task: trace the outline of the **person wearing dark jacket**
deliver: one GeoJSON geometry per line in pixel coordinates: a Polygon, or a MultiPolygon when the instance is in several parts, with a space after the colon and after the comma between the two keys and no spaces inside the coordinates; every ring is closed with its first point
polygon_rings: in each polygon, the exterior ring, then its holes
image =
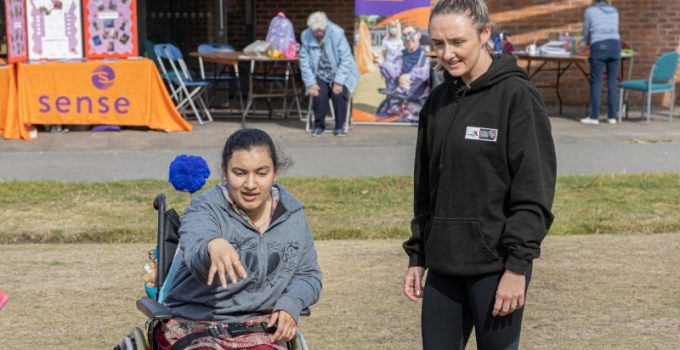
{"type": "Polygon", "coordinates": [[[556,179],[556,159],[550,124],[542,98],[529,81],[526,72],[518,67],[514,56],[493,56],[487,44],[491,33],[488,11],[484,0],[441,0],[432,9],[429,26],[432,45],[445,72],[445,81],[434,89],[420,113],[414,177],[414,218],[412,222],[412,236],[403,245],[409,257],[409,268],[404,280],[404,294],[413,301],[423,297],[421,325],[424,349],[464,348],[474,326],[478,349],[518,349],[525,297],[532,271],[532,261],[540,255],[540,245],[554,219],[551,211],[556,179]],[[426,268],[428,273],[424,288],[422,282],[426,268]]]}

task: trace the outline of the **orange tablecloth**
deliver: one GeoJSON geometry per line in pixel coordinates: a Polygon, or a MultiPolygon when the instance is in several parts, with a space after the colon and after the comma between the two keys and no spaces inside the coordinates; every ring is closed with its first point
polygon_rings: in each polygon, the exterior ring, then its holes
{"type": "Polygon", "coordinates": [[[13,123],[10,113],[6,125],[14,126],[5,130],[3,136],[8,139],[29,139],[28,132],[32,124],[75,124],[86,125],[101,124],[135,126],[146,126],[150,128],[168,131],[191,131],[191,125],[178,114],[170,97],[154,64],[148,59],[135,60],[105,61],[98,60],[94,61],[63,63],[55,62],[40,64],[18,64],[17,71],[18,93],[18,112],[13,123]]]}
{"type": "MultiPolygon", "coordinates": [[[[15,66],[11,64],[6,66],[0,66],[0,134],[6,138],[11,132],[19,129],[19,127],[16,123],[18,114],[16,77],[15,66]]],[[[28,131],[26,131],[26,139],[28,139],[28,131]]]]}

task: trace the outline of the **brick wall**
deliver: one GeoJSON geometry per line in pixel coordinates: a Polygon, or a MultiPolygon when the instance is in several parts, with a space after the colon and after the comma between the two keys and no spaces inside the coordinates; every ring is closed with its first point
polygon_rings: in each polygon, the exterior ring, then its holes
{"type": "MultiPolygon", "coordinates": [[[[303,30],[307,28],[306,21],[310,13],[317,11],[325,11],[329,19],[346,30],[347,37],[351,45],[352,41],[354,22],[354,0],[289,0],[284,2],[279,0],[260,0],[256,2],[255,16],[256,38],[265,39],[270,21],[279,12],[284,12],[293,24],[298,41],[303,30]]],[[[249,43],[244,43],[245,21],[245,2],[241,0],[229,0],[229,41],[240,49],[249,43]]]]}
{"type": "MultiPolygon", "coordinates": [[[[651,66],[656,58],[663,52],[680,50],[680,1],[660,0],[613,0],[611,3],[618,8],[620,19],[620,31],[622,39],[634,48],[638,54],[634,62],[633,79],[639,79],[648,76],[651,66]]],[[[556,1],[534,0],[487,0],[494,21],[498,24],[499,28],[513,33],[511,40],[517,49],[522,49],[535,40],[538,44],[557,37],[561,31],[581,33],[585,8],[591,4],[592,0],[568,0],[556,1]]],[[[589,99],[585,80],[577,69],[572,69],[565,74],[561,85],[564,89],[562,95],[566,104],[582,104],[589,99]]],[[[551,90],[541,89],[547,103],[556,103],[556,95],[551,90]]],[[[639,103],[642,94],[632,94],[632,103],[639,103]]],[[[676,85],[680,80],[680,73],[676,78],[676,85]]],[[[603,106],[606,102],[606,96],[603,95],[603,106]]],[[[666,95],[664,102],[668,103],[669,99],[666,95]]],[[[541,83],[540,76],[537,83],[541,83]]]]}
{"type": "MultiPolygon", "coordinates": [[[[621,37],[638,52],[634,65],[633,78],[646,77],[655,58],[665,51],[680,50],[680,0],[613,0],[612,4],[619,9],[621,37]]],[[[499,29],[513,33],[511,40],[517,49],[522,49],[535,40],[539,44],[558,37],[559,33],[566,32],[580,33],[582,29],[583,13],[586,7],[591,4],[591,0],[487,0],[494,21],[498,24],[499,29]]],[[[255,14],[256,38],[264,39],[270,21],[279,11],[283,11],[293,23],[297,38],[306,27],[306,18],[312,11],[325,11],[331,20],[346,29],[348,39],[352,44],[354,21],[354,0],[289,0],[284,2],[276,0],[257,0],[255,14]]],[[[227,0],[229,42],[239,48],[245,47],[245,0],[227,0]]],[[[565,104],[580,105],[587,102],[589,90],[581,73],[572,67],[562,78],[562,94],[565,104]]],[[[191,46],[210,39],[209,34],[212,30],[212,22],[208,20],[196,20],[187,30],[191,30],[191,46]]],[[[195,0],[196,11],[210,12],[214,10],[215,0],[195,0]]],[[[548,104],[556,104],[556,94],[548,89],[540,89],[548,104]]],[[[542,79],[555,78],[550,72],[537,77],[537,84],[543,84],[542,79]]],[[[633,94],[633,104],[638,102],[641,94],[633,94]]],[[[680,73],[676,78],[676,82],[680,81],[680,73]]]]}

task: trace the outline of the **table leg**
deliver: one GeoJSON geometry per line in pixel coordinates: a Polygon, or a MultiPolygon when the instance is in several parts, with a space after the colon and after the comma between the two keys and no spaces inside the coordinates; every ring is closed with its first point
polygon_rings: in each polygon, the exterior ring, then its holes
{"type": "Polygon", "coordinates": [[[245,128],[246,124],[245,122],[247,114],[248,114],[249,110],[253,103],[253,78],[255,65],[255,61],[251,59],[250,63],[250,67],[249,82],[247,102],[246,107],[244,110],[242,115],[241,128],[245,128]]]}
{"type": "Polygon", "coordinates": [[[293,73],[292,84],[293,86],[294,100],[293,100],[296,104],[299,118],[302,120],[302,113],[299,100],[297,86],[295,77],[295,73],[296,73],[292,68],[292,63],[291,65],[291,69],[293,73]]]}
{"type": "MultiPolygon", "coordinates": [[[[559,108],[559,115],[562,115],[562,101],[560,93],[560,79],[562,74],[561,67],[561,62],[558,62],[557,72],[556,83],[555,89],[558,100],[559,108]]],[[[565,70],[569,68],[569,65],[565,70]]]]}
{"type": "MultiPolygon", "coordinates": [[[[576,63],[575,64],[577,67],[582,73],[586,79],[589,90],[590,91],[590,85],[591,79],[590,74],[586,72],[580,64],[576,63]]],[[[588,117],[589,105],[589,101],[585,106],[585,117],[588,117]]],[[[590,92],[589,94],[590,97],[590,92]]]]}
{"type": "Polygon", "coordinates": [[[531,74],[531,64],[532,60],[530,59],[528,59],[527,62],[527,74],[529,75],[530,79],[530,81],[533,76],[531,74]]]}
{"type": "Polygon", "coordinates": [[[282,117],[285,119],[287,115],[287,106],[288,82],[290,74],[290,62],[286,62],[286,66],[284,82],[283,104],[283,106],[282,117]]]}

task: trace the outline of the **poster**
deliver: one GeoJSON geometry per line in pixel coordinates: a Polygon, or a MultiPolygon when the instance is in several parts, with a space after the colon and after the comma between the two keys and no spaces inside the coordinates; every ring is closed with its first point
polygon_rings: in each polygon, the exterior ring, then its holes
{"type": "Polygon", "coordinates": [[[26,0],[27,12],[28,53],[29,60],[52,59],[75,59],[82,58],[82,34],[80,0],[26,0]]]}
{"type": "Polygon", "coordinates": [[[28,58],[27,51],[26,24],[25,9],[23,0],[5,0],[6,27],[8,52],[8,59],[11,63],[24,61],[28,58]]]}
{"type": "Polygon", "coordinates": [[[413,125],[418,123],[419,112],[430,92],[431,59],[429,54],[429,36],[427,32],[431,0],[355,0],[355,58],[361,75],[356,90],[353,96],[352,121],[356,123],[413,125]]]}
{"type": "Polygon", "coordinates": [[[136,20],[136,0],[84,0],[83,4],[84,10],[85,26],[85,53],[87,58],[124,57],[137,56],[138,52],[136,20]]]}

